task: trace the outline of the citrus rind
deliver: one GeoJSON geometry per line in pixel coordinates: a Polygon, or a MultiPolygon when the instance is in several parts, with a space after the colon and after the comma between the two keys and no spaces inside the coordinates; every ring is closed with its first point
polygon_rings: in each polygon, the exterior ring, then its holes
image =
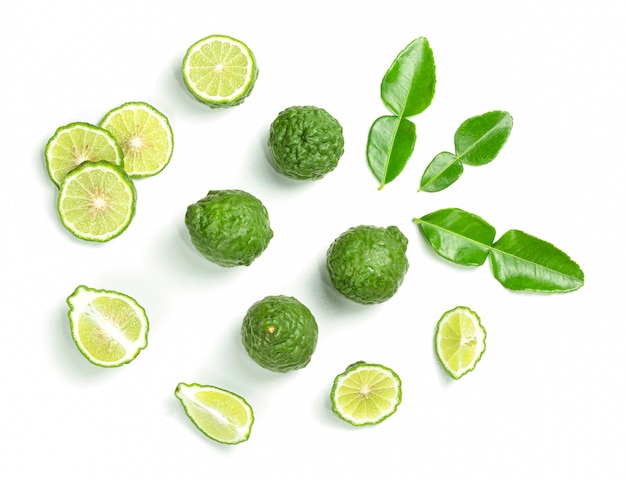
{"type": "Polygon", "coordinates": [[[153,176],[161,172],[169,163],[173,154],[174,142],[173,132],[168,117],[147,102],[134,101],[125,103],[109,111],[100,122],[100,127],[110,132],[122,149],[124,156],[124,169],[132,178],[139,178],[153,176]]]}
{"type": "Polygon", "coordinates": [[[95,365],[102,367],[118,367],[129,363],[137,357],[141,351],[147,347],[148,340],[149,322],[145,309],[132,297],[123,293],[111,290],[91,288],[80,284],[66,300],[69,307],[68,315],[72,337],[77,347],[86,359],[95,365]]]}
{"type": "Polygon", "coordinates": [[[468,307],[458,306],[444,313],[437,324],[434,341],[436,354],[443,368],[453,379],[457,380],[474,370],[486,350],[486,331],[478,315],[468,307]]]}
{"type": "Polygon", "coordinates": [[[198,429],[209,438],[217,442],[225,444],[236,444],[248,441],[254,421],[254,415],[251,405],[242,397],[232,392],[214,386],[195,384],[187,384],[180,382],[175,391],[175,396],[181,403],[187,416],[198,429]]]}
{"type": "Polygon", "coordinates": [[[354,426],[377,425],[395,413],[402,400],[402,384],[399,376],[391,369],[383,365],[363,362],[357,362],[348,366],[346,370],[335,378],[330,396],[332,410],[341,419],[354,426]]]}

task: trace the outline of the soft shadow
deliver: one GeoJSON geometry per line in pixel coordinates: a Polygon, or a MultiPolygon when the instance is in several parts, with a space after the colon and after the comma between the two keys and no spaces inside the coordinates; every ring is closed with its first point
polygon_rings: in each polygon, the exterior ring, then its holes
{"type": "Polygon", "coordinates": [[[168,229],[166,234],[162,238],[157,254],[166,268],[170,271],[175,272],[186,278],[197,278],[205,280],[213,278],[221,282],[232,277],[239,275],[242,267],[235,267],[229,268],[220,266],[210,261],[201,255],[194,246],[191,241],[188,230],[184,224],[178,224],[175,229],[168,229]]]}
{"type": "Polygon", "coordinates": [[[255,175],[261,182],[274,186],[282,191],[292,192],[309,188],[314,184],[314,181],[300,180],[287,177],[278,170],[275,165],[268,145],[269,137],[269,126],[264,124],[255,137],[257,141],[252,144],[254,151],[248,155],[252,163],[250,166],[255,175]],[[262,159],[258,158],[262,155],[262,159]]]}
{"type": "Polygon", "coordinates": [[[319,289],[323,304],[327,305],[329,309],[333,311],[333,317],[353,317],[357,318],[362,313],[371,311],[377,306],[373,305],[362,305],[347,298],[335,289],[331,282],[326,265],[326,256],[324,255],[318,261],[317,267],[318,279],[322,287],[319,289]]]}
{"type": "Polygon", "coordinates": [[[184,51],[181,55],[171,62],[170,68],[164,82],[164,89],[168,94],[168,98],[177,99],[176,104],[177,108],[182,108],[186,114],[204,118],[208,116],[220,117],[230,114],[229,108],[212,108],[208,105],[198,100],[189,90],[186,85],[182,76],[182,60],[184,56],[184,51]]]}
{"type": "Polygon", "coordinates": [[[92,382],[99,381],[110,376],[115,369],[100,367],[89,362],[82,354],[77,347],[71,335],[68,313],[68,307],[60,307],[55,315],[56,321],[52,323],[53,327],[49,337],[56,353],[55,357],[62,371],[78,383],[92,382]]]}

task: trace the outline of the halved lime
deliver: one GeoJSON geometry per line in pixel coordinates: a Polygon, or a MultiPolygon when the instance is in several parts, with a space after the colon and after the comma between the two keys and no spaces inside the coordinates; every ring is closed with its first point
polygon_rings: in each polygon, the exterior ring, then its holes
{"type": "Polygon", "coordinates": [[[458,379],[475,368],[486,348],[486,331],[482,325],[479,316],[468,307],[460,306],[444,313],[438,322],[435,337],[435,347],[437,356],[443,367],[452,378],[458,379]]]}
{"type": "Polygon", "coordinates": [[[107,131],[97,126],[82,122],[75,122],[58,128],[47,144],[45,150],[45,159],[48,172],[50,177],[58,187],[67,173],[86,161],[94,162],[101,161],[107,161],[116,165],[123,166],[123,152],[114,137],[107,131]]]}
{"type": "Polygon", "coordinates": [[[81,285],[66,299],[70,309],[68,313],[72,336],[79,350],[93,364],[104,367],[117,367],[130,362],[147,346],[147,337],[149,326],[147,315],[143,307],[134,299],[127,295],[116,291],[95,289],[81,285]]]}
{"type": "Polygon", "coordinates": [[[57,207],[62,223],[73,235],[84,240],[102,242],[108,241],[122,233],[128,226],[135,212],[136,192],[132,181],[122,168],[104,161],[94,163],[86,162],[67,174],[60,185],[57,207]]]}
{"type": "Polygon", "coordinates": [[[383,365],[358,362],[347,367],[346,371],[336,377],[331,392],[331,400],[332,410],[343,420],[355,426],[371,425],[380,423],[395,412],[402,399],[401,381],[398,375],[391,369],[383,365]]]}
{"type": "Polygon", "coordinates": [[[154,107],[144,102],[128,102],[109,111],[100,122],[100,126],[111,133],[120,146],[124,154],[124,168],[131,177],[144,177],[156,175],[168,165],[173,152],[173,133],[167,117],[154,107]]]}
{"type": "Polygon", "coordinates": [[[234,393],[217,387],[204,385],[179,383],[175,391],[175,395],[181,403],[188,417],[201,432],[210,438],[218,442],[228,444],[237,444],[248,440],[254,420],[253,410],[244,398],[234,393]]]}
{"type": "Polygon", "coordinates": [[[190,91],[196,98],[212,107],[228,107],[240,104],[250,95],[258,75],[258,67],[252,51],[241,41],[226,35],[212,35],[198,41],[189,47],[183,60],[182,73],[185,84],[190,91]]]}

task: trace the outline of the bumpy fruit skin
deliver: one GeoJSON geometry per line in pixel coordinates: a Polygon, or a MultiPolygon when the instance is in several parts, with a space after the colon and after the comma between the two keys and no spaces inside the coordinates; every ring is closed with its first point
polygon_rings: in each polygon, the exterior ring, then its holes
{"type": "Polygon", "coordinates": [[[209,260],[223,267],[248,266],[266,249],[273,236],[273,232],[270,226],[268,213],[264,205],[256,197],[242,190],[211,190],[206,196],[187,208],[185,222],[193,244],[202,255],[209,260]]]}
{"type": "Polygon", "coordinates": [[[327,268],[332,285],[344,296],[358,303],[365,304],[375,304],[387,301],[396,293],[400,286],[408,269],[409,265],[406,255],[408,240],[397,227],[391,226],[386,228],[364,225],[351,228],[336,238],[327,251],[327,268]]]}
{"type": "Polygon", "coordinates": [[[241,329],[242,342],[249,356],[259,365],[274,372],[285,372],[303,368],[308,365],[315,350],[318,336],[318,328],[315,318],[309,309],[295,298],[282,295],[269,296],[253,304],[249,309],[244,318],[241,329]]]}
{"type": "Polygon", "coordinates": [[[324,109],[312,106],[294,106],[281,111],[271,125],[268,145],[274,164],[279,172],[290,178],[301,180],[313,180],[320,179],[335,168],[344,152],[344,143],[343,130],[339,122],[324,109]]]}

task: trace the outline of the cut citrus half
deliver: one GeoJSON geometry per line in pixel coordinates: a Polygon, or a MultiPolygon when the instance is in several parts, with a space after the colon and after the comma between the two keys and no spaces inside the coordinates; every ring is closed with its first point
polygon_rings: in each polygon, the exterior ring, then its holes
{"type": "Polygon", "coordinates": [[[228,107],[240,104],[250,95],[258,75],[258,67],[252,51],[241,41],[226,35],[212,35],[198,41],[189,47],[183,60],[182,73],[184,81],[188,89],[196,98],[212,107],[228,107]]]}
{"type": "Polygon", "coordinates": [[[154,107],[144,102],[128,102],[108,112],[100,122],[100,126],[111,133],[123,151],[124,157],[124,169],[132,177],[144,177],[156,175],[168,165],[173,152],[173,133],[168,118],[154,107]]]}
{"type": "Polygon", "coordinates": [[[66,174],[86,161],[94,162],[101,161],[107,161],[119,166],[123,166],[123,152],[114,137],[107,131],[99,127],[83,122],[75,122],[58,128],[47,144],[45,150],[45,160],[49,176],[58,187],[66,174]]]}
{"type": "Polygon", "coordinates": [[[85,163],[68,173],[60,185],[57,207],[62,223],[73,235],[84,240],[102,242],[108,241],[122,233],[128,226],[135,212],[136,192],[132,181],[121,167],[116,166],[108,162],[85,163]]]}
{"type": "Polygon", "coordinates": [[[437,356],[441,364],[451,377],[458,379],[475,368],[486,348],[486,331],[482,325],[479,317],[475,312],[464,306],[459,306],[443,314],[438,322],[435,337],[435,347],[437,356]]]}
{"type": "Polygon", "coordinates": [[[398,375],[388,367],[378,364],[373,364],[362,362],[358,362],[349,366],[346,371],[336,377],[331,392],[331,400],[332,410],[343,420],[355,426],[371,425],[380,423],[395,412],[402,399],[401,381],[398,375]]]}
{"type": "Polygon", "coordinates": [[[94,289],[81,285],[66,299],[70,309],[68,313],[72,337],[81,353],[93,364],[104,367],[117,367],[130,362],[147,346],[147,337],[149,326],[148,319],[144,308],[128,295],[115,291],[94,289]]]}
{"type": "Polygon", "coordinates": [[[226,444],[236,444],[248,440],[254,420],[253,410],[246,400],[240,396],[229,391],[212,386],[179,383],[175,391],[175,395],[181,403],[187,415],[197,428],[204,434],[215,441],[226,444]]]}

